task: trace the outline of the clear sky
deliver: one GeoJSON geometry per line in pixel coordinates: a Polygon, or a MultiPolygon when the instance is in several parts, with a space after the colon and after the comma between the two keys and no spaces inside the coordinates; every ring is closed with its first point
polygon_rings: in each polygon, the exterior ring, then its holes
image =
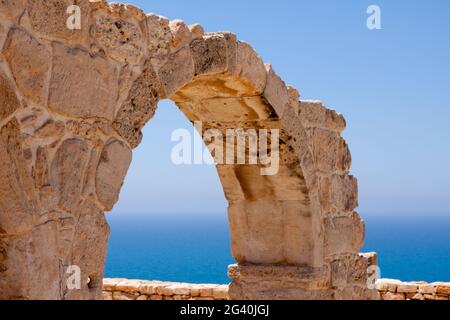
{"type": "MultiPolygon", "coordinates": [[[[360,199],[359,212],[363,215],[411,215],[450,214],[450,0],[404,1],[359,0],[345,1],[323,0],[308,1],[290,0],[231,0],[223,1],[201,0],[165,0],[135,1],[128,2],[171,19],[181,18],[187,23],[201,23],[207,31],[233,31],[239,38],[252,44],[267,63],[271,63],[286,82],[300,90],[303,99],[320,99],[328,106],[344,114],[348,124],[345,134],[353,155],[352,173],[359,179],[360,199]],[[382,30],[369,30],[366,26],[367,6],[375,4],[381,7],[382,30]]],[[[156,116],[145,128],[143,142],[135,152],[133,161],[118,204],[114,210],[114,214],[208,214],[225,212],[227,206],[214,166],[174,166],[170,158],[171,150],[175,143],[170,140],[173,129],[190,128],[190,124],[171,102],[163,101],[160,105],[156,116]]]]}

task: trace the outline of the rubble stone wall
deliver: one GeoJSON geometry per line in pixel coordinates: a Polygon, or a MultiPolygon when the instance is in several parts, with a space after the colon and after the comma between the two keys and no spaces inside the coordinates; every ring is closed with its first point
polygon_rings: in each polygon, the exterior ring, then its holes
{"type": "MultiPolygon", "coordinates": [[[[155,281],[129,280],[127,279],[104,279],[103,296],[103,300],[228,300],[228,285],[201,284],[178,283],[155,281]]],[[[440,282],[433,283],[419,282],[402,282],[398,280],[386,279],[379,279],[376,284],[378,295],[380,300],[450,300],[450,283],[440,282]]]]}

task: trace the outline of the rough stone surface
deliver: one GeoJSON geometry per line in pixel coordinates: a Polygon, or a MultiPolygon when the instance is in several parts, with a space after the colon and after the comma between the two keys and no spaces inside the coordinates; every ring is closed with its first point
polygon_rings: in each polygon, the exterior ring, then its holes
{"type": "Polygon", "coordinates": [[[53,48],[53,64],[50,84],[49,107],[55,112],[74,117],[99,117],[111,120],[113,119],[115,102],[117,97],[118,83],[117,73],[114,67],[104,58],[97,56],[92,56],[87,52],[77,49],[71,49],[59,44],[55,44],[53,48]]]}
{"type": "Polygon", "coordinates": [[[125,144],[118,141],[113,141],[106,145],[102,152],[96,174],[96,188],[98,199],[105,207],[105,211],[110,211],[118,199],[119,193],[129,166],[131,162],[131,151],[125,144]]]}
{"type": "Polygon", "coordinates": [[[20,103],[16,95],[15,90],[11,86],[6,77],[1,71],[0,73],[0,121],[4,120],[20,107],[20,103]]]}
{"type": "Polygon", "coordinates": [[[14,77],[16,83],[21,93],[33,102],[40,104],[45,104],[48,87],[48,73],[50,69],[51,60],[50,58],[51,54],[49,49],[25,32],[19,29],[12,29],[9,33],[8,38],[4,46],[4,54],[14,77]]]}
{"type": "Polygon", "coordinates": [[[379,279],[376,283],[377,290],[379,291],[382,300],[450,300],[450,283],[440,282],[433,283],[421,282],[402,282],[398,280],[388,279],[379,279]]]}
{"type": "MultiPolygon", "coordinates": [[[[286,84],[271,66],[265,64],[252,47],[229,32],[205,33],[200,25],[187,26],[182,20],[170,20],[154,14],[145,15],[141,10],[130,5],[110,4],[106,1],[68,0],[1,0],[0,5],[0,60],[0,299],[102,299],[124,300],[237,299],[374,299],[377,292],[367,287],[368,266],[376,264],[372,256],[357,255],[364,238],[364,224],[355,210],[358,205],[357,180],[350,175],[351,155],[341,134],[345,127],[343,116],[316,101],[300,101],[300,93],[286,84]],[[232,162],[218,165],[218,172],[229,206],[232,252],[239,265],[230,267],[229,274],[232,280],[231,287],[153,282],[107,281],[102,295],[102,280],[109,229],[103,213],[111,210],[117,201],[132,156],[131,152],[142,140],[142,128],[154,115],[159,99],[171,98],[191,122],[202,121],[205,129],[226,134],[226,129],[267,130],[274,139],[266,145],[275,148],[280,161],[272,175],[263,175],[269,168],[262,162],[247,164],[227,149],[225,153],[232,162]],[[65,27],[67,5],[81,5],[82,30],[71,30],[65,27]],[[74,290],[67,285],[67,269],[77,265],[81,272],[80,289],[74,290]]],[[[392,293],[407,298],[441,298],[447,294],[445,286],[438,285],[432,289],[418,285],[418,292],[392,293]]],[[[244,145],[248,155],[259,153],[244,145]]]]}

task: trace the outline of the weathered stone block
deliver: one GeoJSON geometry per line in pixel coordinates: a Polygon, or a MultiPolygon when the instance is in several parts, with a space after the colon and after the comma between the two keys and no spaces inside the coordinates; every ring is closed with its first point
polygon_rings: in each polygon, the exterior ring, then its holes
{"type": "Polygon", "coordinates": [[[170,97],[185,85],[193,79],[195,71],[194,60],[192,59],[191,50],[188,48],[184,48],[179,51],[175,53],[170,55],[168,60],[164,66],[162,66],[158,73],[162,83],[165,89],[165,97],[170,97]]]}
{"type": "Polygon", "coordinates": [[[32,1],[28,1],[27,10],[31,26],[34,30],[45,38],[53,39],[64,40],[70,43],[81,43],[83,39],[87,42],[88,33],[90,20],[89,21],[90,6],[85,1],[75,0],[54,0],[50,1],[46,0],[34,0],[32,1]],[[80,29],[76,28],[69,28],[67,23],[71,15],[75,14],[74,10],[68,12],[68,8],[73,5],[77,5],[80,10],[80,29]]]}
{"type": "Polygon", "coordinates": [[[173,36],[172,39],[172,47],[174,51],[176,51],[185,46],[189,45],[192,39],[191,33],[188,27],[182,20],[176,19],[177,20],[170,21],[169,26],[173,36]]]}
{"type": "Polygon", "coordinates": [[[293,266],[231,265],[228,270],[229,276],[233,281],[229,287],[229,300],[313,300],[318,299],[320,300],[333,298],[333,291],[330,286],[329,269],[325,267],[323,268],[313,268],[293,266]]]}
{"type": "Polygon", "coordinates": [[[11,84],[6,77],[4,73],[0,71],[0,121],[5,119],[16,111],[20,107],[20,103],[11,84]]]}
{"type": "MultiPolygon", "coordinates": [[[[268,76],[266,68],[260,56],[256,52],[253,47],[246,43],[241,41],[237,41],[236,56],[237,56],[236,61],[235,73],[238,75],[239,79],[244,81],[251,86],[252,94],[262,94],[266,86],[268,76]]],[[[232,49],[228,51],[233,52],[232,49]]],[[[231,67],[233,65],[230,63],[231,67]]]]}
{"type": "Polygon", "coordinates": [[[227,42],[224,36],[220,34],[212,34],[206,36],[201,39],[195,40],[190,44],[193,59],[195,67],[195,76],[216,74],[224,72],[228,70],[227,42]]]}
{"type": "Polygon", "coordinates": [[[334,217],[325,219],[324,224],[324,247],[325,255],[329,256],[346,253],[358,253],[364,242],[365,232],[365,227],[364,223],[358,214],[354,213],[349,217],[334,217]]]}
{"type": "Polygon", "coordinates": [[[317,128],[312,129],[308,129],[311,138],[313,150],[314,161],[318,169],[323,172],[330,174],[335,172],[339,169],[342,171],[347,171],[350,166],[351,158],[346,143],[337,133],[328,130],[317,128]]]}
{"type": "Polygon", "coordinates": [[[78,117],[100,117],[113,121],[115,104],[117,98],[118,82],[118,77],[116,69],[105,59],[99,56],[91,56],[88,52],[78,49],[67,48],[60,44],[54,43],[54,49],[53,62],[49,98],[49,106],[52,110],[66,115],[78,117]]]}
{"type": "Polygon", "coordinates": [[[407,283],[402,283],[397,286],[397,292],[400,293],[412,293],[416,294],[418,291],[418,285],[411,284],[407,283]]]}
{"type": "Polygon", "coordinates": [[[0,17],[3,19],[10,19],[14,21],[23,13],[25,9],[25,5],[28,0],[4,0],[0,1],[0,17]]]}
{"type": "Polygon", "coordinates": [[[170,21],[166,18],[158,15],[153,14],[149,14],[147,17],[148,39],[148,46],[149,54],[152,59],[152,61],[157,71],[166,62],[169,56],[171,49],[172,33],[169,25],[170,21]]]}
{"type": "Polygon", "coordinates": [[[111,211],[118,199],[120,190],[131,162],[132,154],[130,149],[123,143],[116,140],[107,144],[102,151],[100,162],[97,169],[96,176],[96,188],[98,199],[105,207],[105,211],[111,211]]]}
{"type": "Polygon", "coordinates": [[[352,176],[346,175],[333,175],[331,178],[331,184],[330,188],[331,192],[331,200],[335,209],[339,212],[350,212],[358,207],[358,184],[356,178],[352,176]]]}
{"type": "Polygon", "coordinates": [[[19,234],[28,231],[38,213],[35,211],[38,210],[34,187],[34,182],[32,181],[28,167],[29,162],[24,158],[24,143],[20,133],[20,126],[15,119],[9,122],[1,128],[0,147],[0,153],[2,157],[0,164],[0,219],[1,223],[0,228],[4,229],[6,233],[19,234]]]}
{"type": "Polygon", "coordinates": [[[263,95],[268,102],[269,102],[276,112],[278,116],[282,119],[286,109],[290,107],[290,97],[286,85],[282,79],[277,75],[271,65],[266,65],[267,73],[267,83],[263,95]]]}
{"type": "Polygon", "coordinates": [[[147,62],[144,69],[141,74],[131,87],[128,97],[119,110],[114,123],[114,127],[122,137],[126,139],[133,148],[139,144],[141,139],[141,135],[140,131],[149,120],[154,116],[158,102],[162,95],[163,89],[160,81],[151,64],[147,62]]]}
{"type": "Polygon", "coordinates": [[[79,205],[82,188],[84,170],[87,164],[89,157],[89,150],[86,142],[76,139],[68,139],[63,142],[57,151],[51,164],[50,175],[53,186],[58,195],[58,201],[60,209],[74,212],[79,205]]]}
{"type": "Polygon", "coordinates": [[[244,201],[230,204],[229,211],[229,217],[231,232],[231,239],[233,256],[240,263],[269,264],[288,263],[292,264],[311,265],[313,257],[312,252],[313,245],[311,231],[311,218],[310,213],[306,211],[301,201],[284,201],[261,200],[257,201],[244,201]]]}

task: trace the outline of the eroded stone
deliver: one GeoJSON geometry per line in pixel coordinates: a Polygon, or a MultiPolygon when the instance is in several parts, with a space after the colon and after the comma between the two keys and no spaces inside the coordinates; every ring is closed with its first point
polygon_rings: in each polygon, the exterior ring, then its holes
{"type": "Polygon", "coordinates": [[[29,99],[39,104],[45,104],[47,95],[48,86],[47,81],[50,64],[49,58],[51,55],[49,50],[30,35],[19,29],[12,29],[9,33],[4,49],[4,54],[9,64],[16,83],[21,93],[29,99]]]}

